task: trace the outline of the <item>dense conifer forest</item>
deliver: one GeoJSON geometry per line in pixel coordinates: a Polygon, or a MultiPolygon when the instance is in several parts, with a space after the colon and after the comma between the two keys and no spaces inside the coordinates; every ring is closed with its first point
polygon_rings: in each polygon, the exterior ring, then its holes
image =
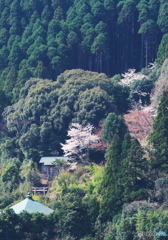
{"type": "MultiPolygon", "coordinates": [[[[70,0],[35,0],[29,1],[25,0],[5,1],[1,0],[0,7],[0,85],[10,100],[14,102],[18,101],[18,95],[21,88],[28,79],[32,76],[34,77],[47,78],[55,80],[58,75],[68,69],[72,69],[81,68],[81,69],[105,73],[109,76],[127,71],[130,67],[139,70],[147,66],[150,62],[154,62],[157,56],[158,48],[162,38],[168,31],[167,0],[152,0],[148,1],[142,0],[129,0],[125,1],[109,0],[101,0],[97,1],[85,0],[78,1],[70,0]]],[[[163,54],[158,60],[162,62],[163,54]]]]}
{"type": "Polygon", "coordinates": [[[168,92],[168,4],[166,0],[16,0],[0,0],[0,187],[0,240],[133,240],[168,239],[168,92]],[[25,212],[16,215],[10,207],[22,200],[32,187],[41,187],[47,185],[48,191],[46,195],[33,195],[34,199],[52,208],[54,212],[47,216],[40,213],[29,214],[25,212]],[[66,154],[68,161],[55,161],[54,165],[59,169],[59,174],[51,180],[44,181],[39,162],[42,156],[62,156],[66,154]],[[71,165],[75,166],[72,172],[71,165]]]}

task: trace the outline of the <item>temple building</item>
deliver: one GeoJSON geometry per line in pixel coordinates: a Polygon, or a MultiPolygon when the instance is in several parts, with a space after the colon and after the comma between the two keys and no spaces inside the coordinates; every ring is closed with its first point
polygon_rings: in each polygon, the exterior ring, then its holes
{"type": "Polygon", "coordinates": [[[33,200],[31,195],[28,192],[28,194],[24,200],[18,203],[11,207],[11,209],[13,209],[16,214],[18,214],[22,212],[23,211],[25,211],[29,213],[34,213],[36,212],[41,213],[45,215],[48,215],[54,211],[54,210],[42,204],[37,201],[33,200]]]}

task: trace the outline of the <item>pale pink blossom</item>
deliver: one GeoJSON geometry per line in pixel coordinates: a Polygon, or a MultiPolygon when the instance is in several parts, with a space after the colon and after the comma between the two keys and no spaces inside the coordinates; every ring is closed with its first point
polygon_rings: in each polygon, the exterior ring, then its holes
{"type": "Polygon", "coordinates": [[[85,126],[83,126],[75,122],[69,130],[67,136],[70,138],[66,140],[65,144],[61,144],[62,148],[63,152],[64,150],[64,155],[70,157],[70,159],[75,160],[73,159],[77,160],[77,159],[84,163],[86,163],[88,160],[89,156],[89,149],[91,149],[95,147],[95,145],[93,145],[99,141],[99,137],[93,134],[92,135],[93,130],[93,126],[89,124],[85,126]]]}
{"type": "Polygon", "coordinates": [[[122,77],[123,77],[119,83],[121,85],[125,85],[130,86],[136,81],[138,81],[143,79],[147,79],[149,78],[145,75],[140,73],[135,73],[136,69],[128,69],[128,72],[127,72],[123,74],[122,73],[122,77]]]}

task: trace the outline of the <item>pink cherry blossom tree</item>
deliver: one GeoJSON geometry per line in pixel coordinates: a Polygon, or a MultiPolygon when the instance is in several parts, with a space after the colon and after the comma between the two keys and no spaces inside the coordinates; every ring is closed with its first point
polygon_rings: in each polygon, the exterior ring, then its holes
{"type": "Polygon", "coordinates": [[[69,157],[71,161],[72,160],[77,160],[84,164],[87,164],[89,160],[89,151],[92,149],[96,148],[97,145],[95,144],[99,142],[99,137],[96,135],[92,134],[93,130],[93,126],[89,124],[85,126],[83,126],[75,122],[69,130],[67,136],[70,138],[66,140],[65,144],[61,144],[62,148],[63,152],[64,150],[64,155],[69,157]]]}
{"type": "Polygon", "coordinates": [[[135,73],[136,69],[128,69],[128,72],[127,72],[123,74],[122,73],[122,77],[123,77],[119,83],[121,85],[125,85],[130,86],[136,81],[141,80],[145,78],[145,79],[149,79],[148,78],[146,75],[139,73],[135,73]]]}

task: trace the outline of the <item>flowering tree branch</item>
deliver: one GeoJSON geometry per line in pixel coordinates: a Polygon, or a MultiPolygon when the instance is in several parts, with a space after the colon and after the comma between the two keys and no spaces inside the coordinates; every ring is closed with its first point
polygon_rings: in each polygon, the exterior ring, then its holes
{"type": "Polygon", "coordinates": [[[134,83],[133,82],[144,79],[148,79],[149,78],[145,75],[140,73],[135,73],[136,69],[129,69],[128,72],[127,72],[123,74],[122,75],[123,79],[120,79],[122,80],[118,83],[121,85],[125,85],[130,86],[134,83]]]}
{"type": "Polygon", "coordinates": [[[62,148],[64,152],[64,155],[69,157],[70,159],[74,160],[78,160],[86,164],[89,160],[89,150],[94,148],[96,147],[95,144],[99,141],[99,137],[93,134],[92,135],[93,127],[93,126],[89,124],[85,126],[83,126],[77,123],[74,123],[70,129],[69,128],[68,135],[66,135],[70,138],[66,140],[65,144],[61,144],[62,148]]]}

